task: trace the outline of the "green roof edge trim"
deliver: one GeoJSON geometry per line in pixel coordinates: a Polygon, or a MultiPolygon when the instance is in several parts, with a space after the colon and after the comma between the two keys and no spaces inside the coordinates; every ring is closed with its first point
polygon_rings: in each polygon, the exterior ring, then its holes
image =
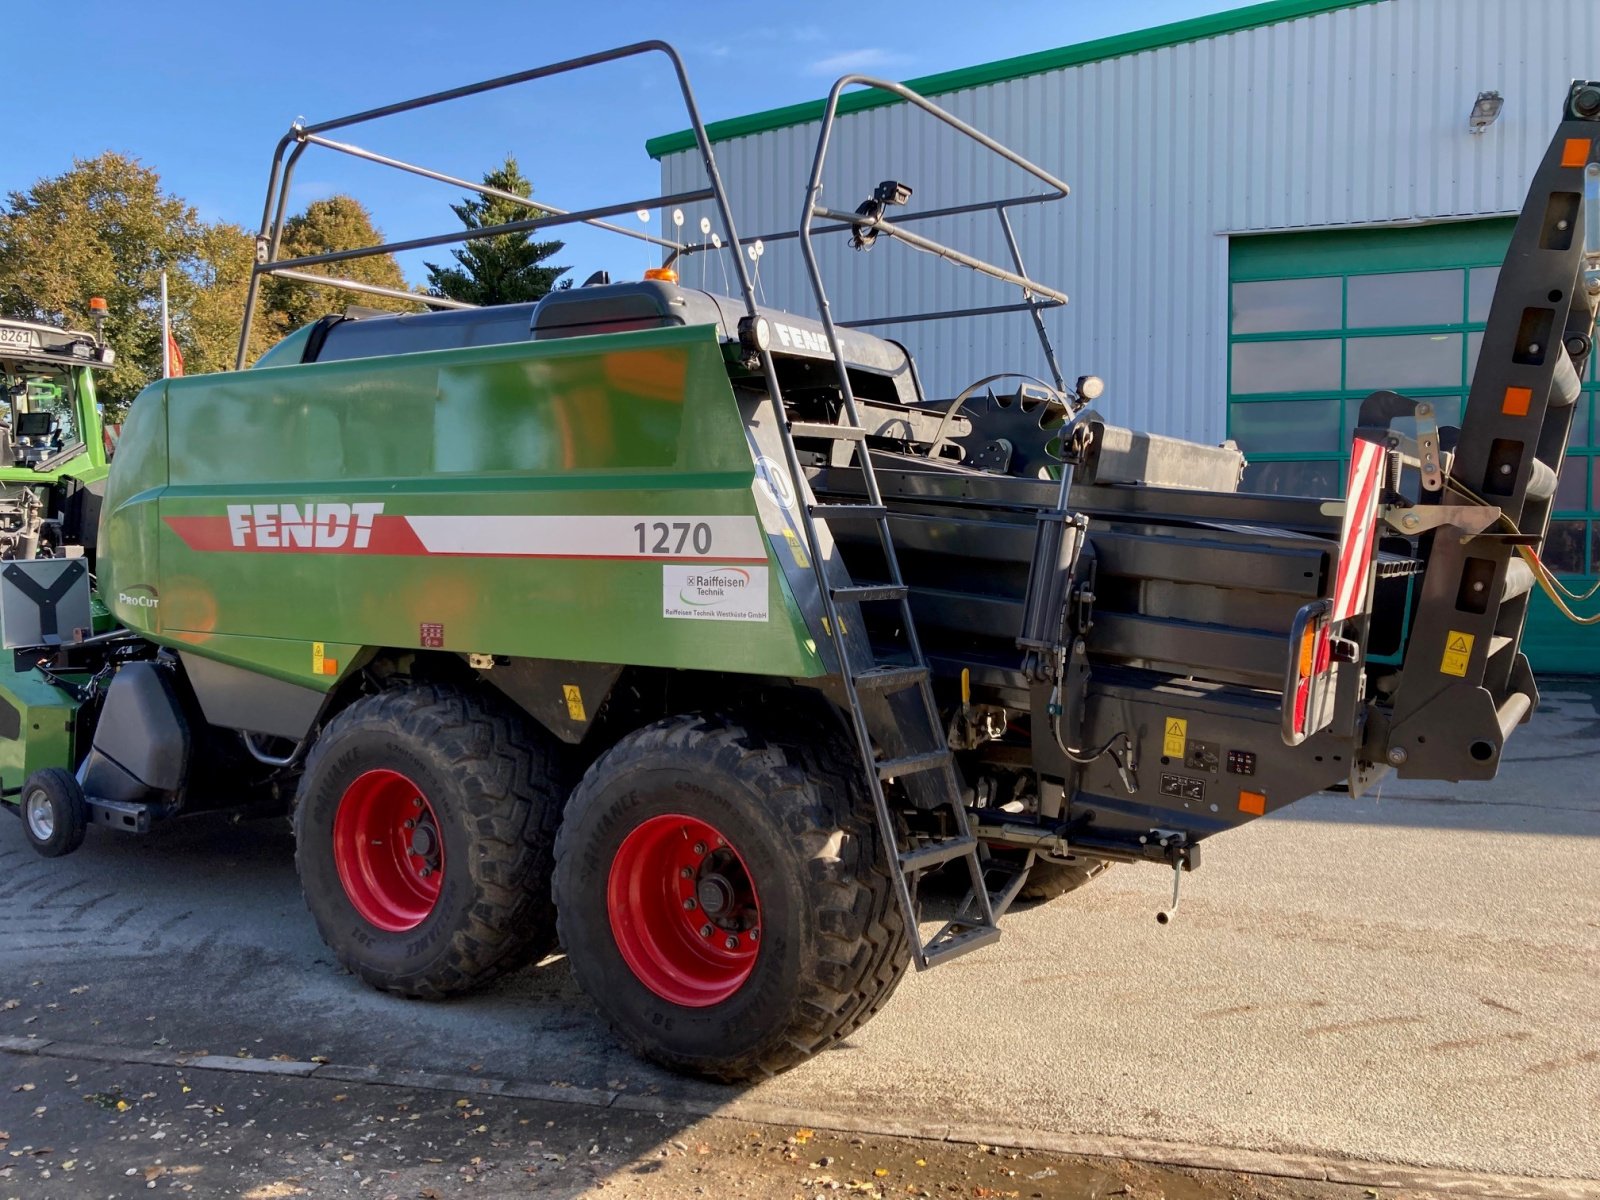
{"type": "MultiPolygon", "coordinates": [[[[928,97],[1204,39],[1338,10],[1358,7],[1386,0],[1268,0],[1256,4],[1081,43],[903,81],[907,87],[928,97]]],[[[706,128],[713,143],[822,119],[826,100],[819,99],[709,123],[706,128]]],[[[897,97],[874,89],[848,92],[840,96],[839,114],[851,113],[900,102],[897,97]]],[[[648,139],[645,150],[653,159],[695,147],[694,131],[686,129],[648,139]]]]}

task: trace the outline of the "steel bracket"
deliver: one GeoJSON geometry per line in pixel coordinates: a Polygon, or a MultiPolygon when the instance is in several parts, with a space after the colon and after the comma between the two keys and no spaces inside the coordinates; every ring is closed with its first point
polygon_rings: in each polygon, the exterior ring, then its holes
{"type": "Polygon", "coordinates": [[[1502,514],[1498,507],[1478,505],[1424,505],[1420,506],[1386,505],[1380,508],[1380,519],[1396,532],[1409,536],[1416,536],[1440,527],[1450,526],[1459,530],[1465,541],[1481,534],[1497,522],[1502,514]]]}

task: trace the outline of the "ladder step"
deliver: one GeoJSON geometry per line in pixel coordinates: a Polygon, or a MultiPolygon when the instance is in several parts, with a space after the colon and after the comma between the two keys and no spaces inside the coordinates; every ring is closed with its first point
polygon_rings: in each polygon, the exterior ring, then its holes
{"type": "MultiPolygon", "coordinates": [[[[997,920],[1008,911],[1024,887],[1033,863],[1024,866],[991,859],[986,865],[983,873],[984,885],[988,889],[992,913],[997,920]],[[995,886],[997,876],[999,887],[995,886]]],[[[969,890],[959,911],[962,916],[972,913],[976,902],[976,895],[969,890]]]]}
{"type": "Polygon", "coordinates": [[[889,779],[927,771],[936,770],[948,764],[950,760],[950,752],[946,749],[939,749],[896,758],[879,760],[874,764],[880,779],[889,779]]]}
{"type": "Polygon", "coordinates": [[[905,599],[908,594],[908,588],[902,584],[881,583],[877,584],[845,586],[829,589],[835,601],[860,602],[905,599]]]}
{"type": "Polygon", "coordinates": [[[892,691],[915,685],[928,677],[928,668],[911,666],[880,666],[863,671],[853,677],[853,682],[858,690],[892,691]]]}
{"type": "Polygon", "coordinates": [[[970,854],[977,844],[973,837],[966,835],[928,844],[913,850],[899,853],[898,857],[902,870],[908,874],[933,868],[970,854]]]}
{"type": "Polygon", "coordinates": [[[888,514],[887,508],[881,505],[859,504],[831,504],[813,504],[808,506],[810,514],[815,518],[830,520],[876,520],[885,518],[888,514]]]}
{"type": "Polygon", "coordinates": [[[790,423],[789,430],[793,438],[821,438],[833,440],[864,441],[867,436],[866,430],[858,426],[795,421],[790,423]]]}
{"type": "Polygon", "coordinates": [[[923,967],[931,967],[969,952],[994,943],[1000,938],[1001,931],[997,926],[975,925],[953,922],[948,925],[923,948],[921,958],[923,967]]]}

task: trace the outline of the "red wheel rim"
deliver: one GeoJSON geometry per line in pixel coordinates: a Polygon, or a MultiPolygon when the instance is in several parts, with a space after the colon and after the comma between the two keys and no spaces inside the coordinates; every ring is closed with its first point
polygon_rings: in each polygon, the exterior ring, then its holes
{"type": "Polygon", "coordinates": [[[607,901],[611,929],[620,953],[635,976],[658,997],[685,1007],[709,1007],[730,998],[746,981],[756,961],[761,933],[759,900],[746,865],[736,849],[712,825],[687,815],[671,814],[650,818],[629,833],[616,852],[608,878],[607,901]]]}
{"type": "Polygon", "coordinates": [[[419,926],[433,910],[440,894],[444,864],[443,841],[433,809],[417,785],[401,773],[386,768],[364,772],[348,786],[340,800],[333,829],[335,864],[346,895],[363,919],[386,932],[403,932],[419,926]]]}

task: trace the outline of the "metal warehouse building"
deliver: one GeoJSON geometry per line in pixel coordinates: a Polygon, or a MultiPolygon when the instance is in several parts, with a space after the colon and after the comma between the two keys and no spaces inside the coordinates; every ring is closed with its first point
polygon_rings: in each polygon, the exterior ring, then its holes
{"type": "MultiPolygon", "coordinates": [[[[1364,395],[1383,386],[1434,399],[1446,424],[1460,411],[1495,277],[1529,178],[1550,137],[1571,78],[1600,78],[1600,5],[1591,0],[1276,0],[1201,18],[908,81],[909,85],[1070,183],[1069,199],[1014,210],[1013,223],[1030,275],[1069,292],[1071,304],[1044,314],[1066,375],[1101,374],[1109,386],[1098,406],[1121,423],[1204,440],[1235,439],[1251,459],[1245,486],[1269,492],[1339,493],[1354,412],[1364,395]]],[[[824,181],[828,206],[853,209],[881,179],[898,179],[917,189],[908,212],[1039,190],[1017,170],[883,92],[846,93],[824,181]]],[[[820,127],[821,101],[715,122],[709,128],[742,238],[797,226],[820,127]]],[[[840,320],[1016,301],[1017,291],[896,244],[858,255],[835,235],[819,242],[831,302],[840,320]]],[[[994,370],[1047,371],[1028,318],[1013,315],[886,327],[917,355],[929,396],[948,396],[994,370]]],[[[1600,435],[1592,364],[1545,554],[1552,566],[1578,581],[1600,577],[1600,435]]],[[[1600,637],[1562,624],[1541,595],[1525,643],[1537,667],[1600,672],[1600,637]]],[[[765,302],[805,314],[816,306],[793,241],[772,244],[759,263],[765,302]]],[[[930,223],[933,235],[999,263],[1010,261],[999,223],[988,213],[930,223]]],[[[651,140],[667,193],[697,188],[704,177],[687,131],[651,140]]],[[[725,267],[706,256],[685,266],[685,283],[722,289],[725,267]]]]}

